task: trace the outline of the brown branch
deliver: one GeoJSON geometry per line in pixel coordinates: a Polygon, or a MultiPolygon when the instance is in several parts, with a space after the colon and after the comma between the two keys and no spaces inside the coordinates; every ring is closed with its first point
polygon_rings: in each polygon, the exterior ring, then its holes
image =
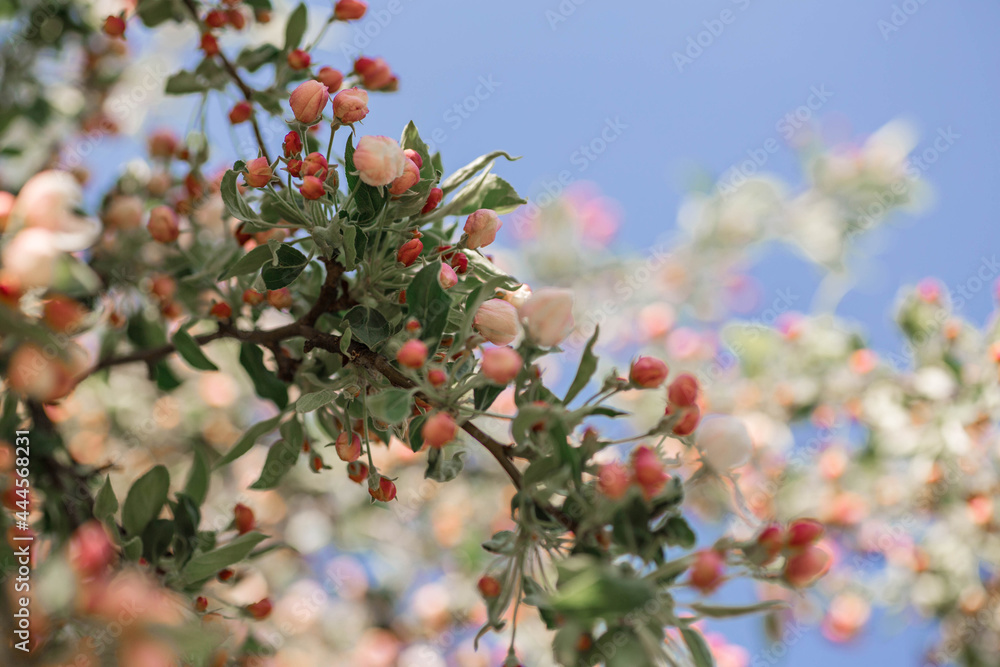
{"type": "MultiPolygon", "coordinates": [[[[217,55],[224,68],[243,95],[246,101],[253,105],[254,90],[243,80],[235,66],[231,62],[220,50],[217,55]]],[[[250,118],[255,137],[262,154],[267,160],[269,164],[272,162],[264,142],[256,116],[256,112],[252,112],[250,118]]],[[[200,31],[207,31],[207,27],[203,23],[198,14],[198,9],[193,0],[183,0],[183,4],[187,7],[200,31]]]]}

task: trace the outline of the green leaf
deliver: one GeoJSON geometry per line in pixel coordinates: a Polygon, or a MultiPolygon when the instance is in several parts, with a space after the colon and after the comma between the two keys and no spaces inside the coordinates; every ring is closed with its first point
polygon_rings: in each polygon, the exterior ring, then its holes
{"type": "Polygon", "coordinates": [[[166,519],[153,519],[146,527],[142,535],[142,549],[144,557],[151,563],[157,563],[159,559],[168,549],[174,535],[174,522],[166,519]]]}
{"type": "Polygon", "coordinates": [[[256,344],[249,342],[241,343],[240,362],[249,375],[254,385],[255,391],[259,397],[271,400],[282,410],[287,406],[288,400],[287,386],[271,371],[266,368],[263,361],[263,352],[256,344]]]}
{"type": "Polygon", "coordinates": [[[474,405],[477,410],[485,410],[489,408],[506,387],[500,385],[490,384],[474,388],[473,394],[474,400],[474,405]]]}
{"type": "Polygon", "coordinates": [[[241,257],[231,266],[219,276],[218,281],[227,280],[235,276],[247,274],[255,272],[267,263],[272,261],[272,254],[268,245],[259,245],[241,257]]]}
{"type": "Polygon", "coordinates": [[[142,556],[142,537],[136,536],[124,542],[122,545],[123,554],[126,559],[130,561],[138,561],[142,556]]]}
{"type": "Polygon", "coordinates": [[[396,388],[384,390],[368,399],[367,404],[369,411],[380,420],[393,424],[398,424],[405,420],[411,413],[412,399],[410,391],[396,388]]]}
{"type": "Polygon", "coordinates": [[[453,480],[462,470],[464,466],[464,461],[465,451],[458,451],[450,459],[446,459],[442,449],[436,448],[431,448],[428,453],[428,464],[425,473],[425,478],[431,479],[443,483],[453,480]]]}
{"type": "Polygon", "coordinates": [[[259,217],[249,206],[239,192],[237,182],[237,172],[230,170],[224,174],[220,187],[220,192],[227,211],[230,215],[244,222],[251,222],[258,221],[259,217]]]}
{"type": "Polygon", "coordinates": [[[592,336],[586,345],[576,374],[563,400],[563,404],[568,404],[586,387],[597,368],[598,359],[593,353],[593,348],[597,341],[599,333],[599,326],[597,326],[592,336]]]}
{"type": "Polygon", "coordinates": [[[521,157],[514,157],[503,151],[498,150],[479,157],[467,165],[458,170],[442,181],[440,186],[446,196],[457,187],[474,176],[478,172],[486,167],[498,157],[503,157],[510,161],[516,161],[521,157]]]}
{"type": "Polygon", "coordinates": [[[172,0],[143,0],[137,3],[136,12],[146,27],[154,27],[170,19],[178,19],[182,14],[182,9],[176,1],[172,0]]]}
{"type": "Polygon", "coordinates": [[[237,58],[236,65],[244,68],[251,72],[254,72],[265,64],[275,61],[276,57],[280,54],[280,50],[276,46],[266,43],[255,47],[248,47],[243,49],[237,58]]]}
{"type": "Polygon", "coordinates": [[[391,333],[390,327],[384,316],[378,311],[359,305],[351,309],[345,316],[345,320],[350,326],[353,337],[373,349],[379,344],[388,338],[391,333]]]}
{"type": "Polygon", "coordinates": [[[342,257],[342,263],[346,271],[352,271],[356,266],[357,252],[356,239],[358,228],[352,225],[346,225],[343,230],[343,247],[341,251],[342,257]]]}
{"type": "Polygon", "coordinates": [[[218,367],[208,359],[199,345],[195,340],[185,329],[181,328],[173,336],[172,341],[178,353],[189,365],[198,370],[209,371],[219,371],[218,367]]]}
{"type": "Polygon", "coordinates": [[[726,618],[742,616],[751,614],[771,611],[789,607],[786,602],[779,600],[769,600],[750,605],[736,606],[725,606],[706,604],[696,602],[688,604],[692,609],[701,615],[714,618],[726,618]]]}
{"type": "Polygon", "coordinates": [[[259,543],[266,539],[265,535],[255,532],[251,532],[236,538],[224,546],[220,547],[208,552],[195,555],[188,563],[183,571],[183,578],[187,585],[207,580],[220,571],[246,558],[259,543]]]}
{"type": "Polygon", "coordinates": [[[16,391],[8,391],[3,399],[2,415],[0,415],[0,433],[8,433],[16,429],[19,422],[18,410],[19,402],[19,397],[16,391]]]}
{"type": "Polygon", "coordinates": [[[239,458],[249,451],[259,438],[277,428],[281,418],[281,414],[256,424],[247,430],[244,434],[216,464],[216,468],[223,466],[239,458]]]}
{"type": "Polygon", "coordinates": [[[122,509],[122,525],[129,536],[140,536],[149,522],[156,518],[166,501],[169,488],[169,474],[166,467],[158,464],[141,477],[133,484],[128,493],[122,509]]]}
{"type": "Polygon", "coordinates": [[[450,296],[441,286],[438,279],[442,263],[435,262],[427,265],[418,272],[406,289],[407,307],[410,315],[421,324],[421,338],[427,342],[431,351],[436,350],[446,327],[452,302],[450,296]]]}
{"type": "Polygon", "coordinates": [[[413,452],[419,452],[423,446],[423,440],[422,429],[423,425],[426,420],[426,416],[423,415],[413,418],[409,423],[407,431],[407,442],[413,452]]]}
{"type": "Polygon", "coordinates": [[[330,389],[324,389],[319,391],[303,395],[296,401],[295,408],[296,412],[301,414],[314,411],[330,403],[337,397],[337,391],[330,389]]]}
{"type": "Polygon", "coordinates": [[[183,70],[169,77],[165,86],[165,93],[169,95],[180,95],[207,91],[210,86],[210,82],[196,73],[183,70]]]}
{"type": "Polygon", "coordinates": [[[511,555],[515,553],[517,545],[517,537],[515,533],[508,530],[495,533],[492,538],[481,545],[483,549],[494,554],[505,555],[511,555]]]}
{"type": "Polygon", "coordinates": [[[119,507],[119,503],[110,482],[110,477],[107,476],[96,497],[94,503],[94,517],[103,522],[110,523],[114,523],[113,518],[119,507]]]}
{"type": "Polygon", "coordinates": [[[605,618],[611,619],[638,609],[652,599],[655,591],[644,581],[621,576],[609,569],[605,569],[592,557],[579,555],[572,557],[561,563],[558,587],[550,601],[551,607],[557,612],[585,619],[605,618]]]}
{"type": "Polygon", "coordinates": [[[266,265],[262,271],[262,277],[266,287],[270,290],[280,289],[292,283],[304,269],[308,261],[306,256],[289,244],[280,244],[276,251],[278,262],[278,266],[266,265]]]}
{"type": "Polygon", "coordinates": [[[204,503],[210,483],[210,470],[204,454],[199,450],[195,450],[193,459],[193,463],[185,486],[184,493],[194,501],[199,506],[204,503]]]}
{"type": "Polygon", "coordinates": [[[285,50],[290,51],[299,47],[305,32],[307,25],[308,16],[305,4],[299,4],[289,17],[285,30],[285,50]]]}
{"type": "Polygon", "coordinates": [[[273,444],[269,450],[263,469],[257,481],[250,485],[250,489],[263,490],[274,488],[295,464],[302,449],[301,443],[297,444],[284,440],[279,440],[273,444]]]}
{"type": "Polygon", "coordinates": [[[301,448],[305,440],[303,427],[297,416],[292,416],[289,420],[285,422],[280,426],[279,431],[281,435],[285,440],[294,445],[301,448]]]}
{"type": "Polygon", "coordinates": [[[500,214],[510,213],[526,202],[507,181],[494,174],[489,174],[480,186],[475,196],[459,211],[459,215],[467,215],[478,209],[488,209],[493,210],[500,214]]]}
{"type": "Polygon", "coordinates": [[[683,638],[692,656],[696,667],[714,667],[715,663],[714,658],[707,643],[701,634],[697,630],[687,627],[682,627],[680,630],[683,638]]]}
{"type": "Polygon", "coordinates": [[[692,548],[696,542],[696,535],[684,518],[680,517],[670,517],[661,530],[669,546],[680,546],[681,548],[688,549],[692,548]]]}
{"type": "Polygon", "coordinates": [[[156,363],[152,369],[152,376],[155,380],[158,388],[165,392],[169,392],[178,387],[182,384],[181,380],[177,378],[169,366],[165,359],[156,363]]]}

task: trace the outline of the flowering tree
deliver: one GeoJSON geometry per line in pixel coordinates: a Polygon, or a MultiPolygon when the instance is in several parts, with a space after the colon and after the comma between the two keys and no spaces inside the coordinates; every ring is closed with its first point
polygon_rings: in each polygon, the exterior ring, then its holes
{"type": "MultiPolygon", "coordinates": [[[[995,449],[996,317],[983,328],[962,319],[961,310],[983,285],[978,269],[972,289],[927,279],[902,294],[895,313],[903,341],[896,352],[876,353],[856,326],[833,315],[834,305],[849,284],[844,268],[857,254],[865,233],[884,224],[893,210],[918,205],[926,189],[907,156],[915,144],[911,131],[894,122],[856,145],[828,149],[808,140],[802,144],[806,183],[798,191],[768,176],[725,182],[706,192],[693,193],[681,207],[680,232],[647,257],[600,254],[594,245],[606,245],[616,226],[615,206],[589,188],[577,188],[549,209],[527,209],[518,220],[521,236],[530,240],[506,261],[518,270],[536,267],[535,280],[557,285],[581,284],[592,298],[577,319],[601,324],[611,336],[603,349],[613,358],[631,354],[636,347],[650,354],[667,352],[676,366],[698,378],[702,409],[735,415],[748,426],[754,444],[751,458],[734,470],[731,484],[721,486],[718,479],[698,480],[686,488],[689,505],[706,521],[729,517],[734,535],[751,533],[759,523],[806,515],[816,517],[829,528],[821,544],[836,555],[830,572],[819,585],[823,597],[789,597],[789,607],[768,614],[768,629],[777,640],[785,624],[822,613],[822,633],[832,641],[847,642],[863,631],[875,603],[938,620],[939,638],[928,647],[927,664],[990,665],[997,651],[994,491],[996,478],[995,449]],[[802,289],[780,290],[764,300],[747,272],[759,250],[775,241],[785,242],[821,267],[825,277],[810,313],[802,289]],[[753,301],[764,304],[749,318],[753,301]]],[[[659,408],[646,394],[632,393],[621,406],[646,423],[658,418],[659,408]]],[[[783,595],[766,584],[759,589],[764,600],[783,595]]]]}
{"type": "MultiPolygon", "coordinates": [[[[233,35],[250,22],[272,21],[268,0],[222,4],[142,0],[126,15],[93,17],[85,6],[22,6],[2,83],[4,151],[12,157],[0,199],[0,303],[5,394],[2,405],[4,516],[5,628],[4,665],[31,651],[41,664],[283,664],[310,650],[326,665],[348,652],[316,634],[295,647],[288,640],[324,603],[280,613],[282,601],[300,594],[312,565],[290,542],[299,517],[336,511],[317,498],[340,497],[371,540],[407,490],[400,460],[419,463],[433,490],[473,474],[477,502],[502,508],[501,529],[480,534],[477,613],[480,633],[505,633],[504,665],[519,665],[517,630],[529,615],[543,631],[558,664],[714,664],[713,649],[701,632],[701,621],[784,607],[778,595],[740,607],[703,600],[729,578],[753,578],[794,590],[811,586],[831,564],[822,523],[796,515],[779,524],[767,515],[709,543],[696,537],[685,496],[711,485],[735,489],[755,445],[742,421],[729,417],[702,418],[707,398],[694,374],[669,372],[662,350],[598,372],[600,327],[575,320],[572,285],[530,288],[482,254],[524,200],[492,168],[514,158],[498,150],[448,173],[411,122],[396,139],[365,134],[359,123],[369,114],[369,93],[391,93],[398,81],[383,59],[358,58],[347,74],[312,62],[311,51],[331,23],[361,18],[365,2],[340,0],[316,37],[304,43],[309,18],[305,5],[286,9],[282,43],[244,43],[233,35]],[[245,153],[222,157],[205,132],[148,134],[148,162],[126,167],[94,208],[84,204],[87,175],[69,147],[82,135],[117,131],[108,107],[115,80],[128,75],[126,36],[144,28],[180,24],[200,41],[191,65],[164,81],[166,93],[199,99],[198,118],[208,115],[206,100],[236,94],[227,119],[253,139],[245,153]],[[83,97],[72,111],[43,80],[45,60],[81,56],[83,97]],[[656,418],[630,421],[622,406],[638,395],[655,407],[656,418]],[[543,369],[557,362],[571,369],[567,382],[547,382],[543,369]],[[278,121],[287,125],[283,138],[266,139],[278,121]],[[464,469],[482,451],[493,463],[464,469]]],[[[725,505],[739,513],[745,504],[737,493],[725,505]]],[[[335,582],[339,594],[349,597],[350,578],[335,582]]]]}

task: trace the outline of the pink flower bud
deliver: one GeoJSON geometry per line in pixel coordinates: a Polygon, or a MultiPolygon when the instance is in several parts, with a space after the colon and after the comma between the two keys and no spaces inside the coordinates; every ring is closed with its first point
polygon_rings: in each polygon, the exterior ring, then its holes
{"type": "Polygon", "coordinates": [[[443,190],[436,187],[430,190],[427,201],[421,211],[423,215],[435,209],[443,199],[443,190]]]}
{"type": "Polygon", "coordinates": [[[147,228],[153,239],[161,243],[170,243],[176,240],[179,236],[180,231],[176,215],[170,207],[164,205],[160,205],[151,210],[148,223],[147,228]]]}
{"type": "Polygon", "coordinates": [[[557,288],[543,288],[533,293],[520,310],[520,314],[530,338],[540,346],[550,347],[560,344],[572,331],[574,326],[573,309],[573,295],[570,290],[557,288]]]}
{"type": "Polygon", "coordinates": [[[126,28],[125,20],[120,16],[108,16],[105,21],[103,26],[103,30],[109,37],[120,37],[124,35],[126,28]]]}
{"type": "Polygon", "coordinates": [[[294,49],[288,54],[287,59],[288,65],[294,70],[300,70],[307,69],[311,63],[311,57],[309,53],[301,49],[294,49]]]}
{"type": "Polygon", "coordinates": [[[458,283],[458,278],[453,268],[446,264],[442,263],[439,273],[438,280],[440,286],[444,289],[449,289],[458,283]]]}
{"type": "Polygon", "coordinates": [[[468,270],[468,258],[463,252],[456,252],[452,257],[450,263],[456,272],[457,274],[464,275],[468,270]]]}
{"type": "Polygon", "coordinates": [[[476,249],[490,245],[495,239],[497,231],[501,228],[502,224],[494,210],[479,209],[468,216],[463,229],[468,236],[464,245],[470,249],[476,249]]]}
{"type": "Polygon", "coordinates": [[[360,484],[368,477],[368,466],[358,461],[351,461],[347,467],[348,477],[354,482],[360,484]]]}
{"type": "Polygon", "coordinates": [[[157,158],[171,158],[177,150],[179,143],[177,137],[171,129],[158,129],[151,133],[148,140],[148,150],[151,156],[157,158]]]}
{"type": "Polygon", "coordinates": [[[604,495],[613,500],[617,500],[621,498],[626,494],[631,481],[627,469],[620,462],[612,462],[612,463],[601,465],[598,474],[598,488],[604,495]]]}
{"type": "Polygon", "coordinates": [[[246,165],[246,170],[244,175],[244,179],[247,185],[258,188],[264,187],[271,181],[272,175],[272,171],[267,159],[263,157],[259,157],[249,161],[246,165]]]}
{"type": "Polygon", "coordinates": [[[376,501],[388,502],[395,499],[397,491],[393,482],[385,477],[380,477],[377,488],[373,488],[369,487],[369,493],[376,501]]]}
{"type": "Polygon", "coordinates": [[[696,552],[690,571],[690,584],[704,594],[712,593],[724,580],[725,565],[725,557],[713,548],[696,552]]]}
{"type": "Polygon", "coordinates": [[[743,465],[748,461],[753,450],[753,443],[741,419],[729,416],[717,416],[703,422],[699,429],[696,443],[705,462],[716,471],[724,472],[743,465]]]}
{"type": "Polygon", "coordinates": [[[438,412],[426,419],[422,427],[421,432],[425,444],[434,448],[440,448],[455,439],[458,431],[458,427],[453,418],[448,413],[442,412],[438,412]]]}
{"type": "Polygon", "coordinates": [[[687,436],[694,432],[700,421],[701,416],[699,407],[695,404],[686,408],[682,409],[679,419],[675,423],[672,430],[675,435],[680,436],[687,436]]]}
{"type": "Polygon", "coordinates": [[[228,20],[226,13],[219,9],[213,9],[206,13],[204,20],[205,24],[212,28],[216,29],[221,28],[227,24],[228,20]]]}
{"type": "Polygon", "coordinates": [[[396,359],[402,366],[413,369],[420,369],[426,362],[428,354],[428,348],[426,344],[417,339],[413,339],[406,342],[398,351],[396,355],[396,359]]]}
{"type": "Polygon", "coordinates": [[[307,80],[298,86],[291,94],[289,101],[295,119],[302,123],[309,124],[314,124],[320,119],[329,99],[329,92],[323,84],[314,80],[307,80]]]}
{"type": "Polygon", "coordinates": [[[335,5],[334,14],[337,20],[345,21],[361,19],[367,11],[367,3],[360,0],[338,0],[335,5]]]}
{"type": "Polygon", "coordinates": [[[90,576],[102,573],[115,557],[115,549],[104,527],[99,521],[91,520],[82,525],[73,533],[69,543],[69,557],[70,563],[74,570],[83,575],[90,576]]]}
{"type": "Polygon", "coordinates": [[[443,370],[439,368],[431,369],[427,374],[427,378],[431,385],[437,387],[443,385],[447,380],[447,373],[443,370]]]}
{"type": "Polygon", "coordinates": [[[328,163],[325,157],[316,151],[307,155],[302,161],[300,172],[302,176],[314,176],[321,180],[326,178],[328,171],[328,163]]]}
{"type": "Polygon", "coordinates": [[[685,373],[678,376],[670,385],[668,389],[668,397],[671,404],[680,407],[687,407],[693,405],[697,399],[699,388],[698,382],[696,378],[689,374],[685,373]]]}
{"type": "Polygon", "coordinates": [[[499,385],[507,385],[517,376],[523,364],[523,360],[520,354],[511,348],[504,346],[484,350],[482,356],[482,373],[493,382],[499,385]]]}
{"type": "Polygon", "coordinates": [[[344,78],[343,74],[338,70],[328,66],[325,66],[318,71],[317,80],[327,87],[330,94],[334,94],[341,88],[344,78]]]}
{"type": "Polygon", "coordinates": [[[660,360],[653,357],[643,356],[635,360],[630,367],[630,380],[632,384],[644,388],[654,388],[660,386],[665,380],[668,374],[668,369],[666,364],[660,360]]]}
{"type": "Polygon", "coordinates": [[[783,577],[789,585],[799,588],[806,587],[812,584],[828,571],[831,563],[830,555],[823,549],[814,545],[805,548],[802,552],[792,556],[786,561],[783,572],[783,577]]]}
{"type": "Polygon", "coordinates": [[[234,508],[234,521],[236,529],[240,535],[246,534],[254,529],[256,525],[254,513],[251,508],[239,502],[234,508]]]}
{"type": "Polygon", "coordinates": [[[420,178],[419,168],[412,160],[406,159],[403,174],[392,182],[390,186],[390,192],[393,196],[402,194],[419,182],[420,178]]]}
{"type": "Polygon", "coordinates": [[[746,554],[750,561],[760,566],[767,565],[775,559],[782,550],[784,543],[784,537],[782,529],[778,524],[771,524],[764,528],[758,535],[753,545],[747,549],[746,554]]]}
{"type": "Polygon", "coordinates": [[[200,47],[204,54],[209,57],[213,56],[219,53],[219,46],[215,37],[211,33],[207,33],[202,34],[200,42],[200,47]]]}
{"type": "Polygon", "coordinates": [[[813,519],[804,518],[792,521],[787,527],[786,538],[786,546],[790,549],[800,549],[815,543],[824,535],[825,527],[819,522],[813,519]]]}
{"type": "Polygon", "coordinates": [[[397,142],[389,137],[374,135],[370,135],[361,138],[353,155],[354,166],[358,170],[360,179],[365,183],[372,186],[381,186],[389,184],[404,174],[406,163],[406,158],[397,142]]]}
{"type": "Polygon", "coordinates": [[[314,176],[304,176],[302,184],[299,189],[300,193],[305,199],[312,200],[320,199],[325,193],[325,189],[322,180],[314,176]]]}
{"type": "Polygon", "coordinates": [[[271,614],[272,608],[272,602],[266,598],[257,602],[247,605],[246,609],[250,616],[257,620],[264,620],[271,614]]]}
{"type": "Polygon", "coordinates": [[[643,490],[645,497],[652,498],[660,491],[669,477],[662,462],[654,451],[647,446],[643,445],[636,448],[632,454],[632,463],[634,480],[643,490]]]}
{"type": "Polygon", "coordinates": [[[339,91],[333,98],[333,111],[335,118],[344,124],[350,124],[364,119],[369,114],[368,103],[368,93],[361,89],[354,87],[339,91]]]}
{"type": "Polygon", "coordinates": [[[498,597],[502,591],[501,583],[494,577],[487,575],[480,578],[477,584],[477,587],[484,598],[489,599],[498,597]]]}
{"type": "Polygon", "coordinates": [[[422,169],[423,164],[423,160],[419,153],[415,150],[411,149],[404,149],[404,155],[415,163],[418,169],[422,169]]]}
{"type": "Polygon", "coordinates": [[[214,317],[221,320],[229,320],[232,316],[232,308],[228,303],[222,302],[218,302],[213,304],[210,310],[210,314],[214,317]]]}
{"type": "Polygon", "coordinates": [[[229,121],[234,125],[245,122],[250,119],[252,112],[252,107],[250,103],[246,101],[238,101],[232,108],[229,113],[229,121]]]}
{"type": "Polygon", "coordinates": [[[242,30],[246,24],[246,18],[240,10],[235,9],[231,9],[226,12],[226,18],[229,24],[236,30],[242,30]]]}
{"type": "Polygon", "coordinates": [[[335,442],[335,449],[338,456],[342,461],[351,462],[355,461],[361,456],[361,443],[360,438],[357,433],[346,431],[342,431],[338,436],[335,442]]]}
{"type": "Polygon", "coordinates": [[[283,150],[285,157],[291,157],[300,154],[303,148],[301,138],[298,132],[294,131],[290,131],[285,137],[283,143],[283,150]]]}
{"type": "Polygon", "coordinates": [[[419,239],[411,239],[402,245],[397,252],[397,261],[408,267],[412,265],[417,260],[423,249],[423,242],[419,239]]]}
{"type": "Polygon", "coordinates": [[[516,337],[519,332],[518,315],[517,310],[510,304],[500,299],[491,299],[484,302],[478,309],[474,317],[473,324],[474,329],[490,342],[501,346],[510,344],[516,337]]]}
{"type": "Polygon", "coordinates": [[[129,195],[117,195],[110,200],[103,216],[104,221],[109,227],[127,230],[134,229],[140,226],[144,212],[143,200],[139,196],[129,195]]]}
{"type": "Polygon", "coordinates": [[[397,82],[395,77],[386,61],[382,58],[375,58],[361,57],[356,60],[354,66],[355,72],[361,77],[363,86],[371,90],[389,90],[394,88],[397,82]]]}
{"type": "Polygon", "coordinates": [[[276,290],[269,290],[267,294],[267,300],[270,305],[275,308],[281,310],[290,308],[293,304],[293,298],[287,287],[276,290]]]}

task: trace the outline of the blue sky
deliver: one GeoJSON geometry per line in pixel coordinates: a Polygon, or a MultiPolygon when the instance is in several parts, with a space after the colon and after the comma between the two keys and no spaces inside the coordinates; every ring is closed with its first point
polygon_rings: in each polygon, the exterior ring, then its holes
{"type": "MultiPolygon", "coordinates": [[[[841,302],[839,313],[860,322],[872,335],[876,347],[888,351],[899,348],[888,314],[900,287],[934,274],[953,290],[973,287],[978,273],[989,279],[969,297],[963,313],[982,322],[993,308],[994,253],[999,251],[992,232],[1000,205],[1000,153],[997,26],[1000,22],[1000,3],[977,0],[853,0],[829,1],[671,0],[664,2],[603,2],[599,0],[506,0],[502,2],[372,0],[368,17],[359,24],[331,32],[316,56],[323,63],[347,70],[356,44],[368,55],[384,56],[401,77],[400,91],[391,97],[374,95],[364,132],[398,136],[404,124],[413,118],[424,137],[442,151],[446,171],[498,147],[526,157],[500,167],[502,175],[531,198],[551,187],[561,173],[597,182],[607,194],[621,201],[626,215],[622,244],[639,249],[675,226],[676,209],[695,167],[720,174],[781,133],[780,120],[821,90],[825,92],[817,116],[842,128],[844,138],[864,136],[897,117],[910,119],[921,133],[921,149],[930,145],[938,131],[949,131],[958,138],[924,174],[936,191],[936,203],[920,216],[905,218],[870,242],[860,285],[841,302]],[[605,149],[588,157],[580,148],[604,135],[605,149]],[[701,32],[702,50],[685,51],[701,32]]],[[[783,659],[771,661],[751,623],[727,624],[731,636],[748,646],[766,664],[840,665],[848,658],[860,664],[918,664],[927,631],[906,627],[906,620],[878,619],[849,655],[823,641],[817,630],[808,631],[783,659]]],[[[770,253],[755,272],[768,293],[795,284],[808,294],[819,276],[813,268],[787,254],[770,253]]],[[[793,151],[784,148],[769,158],[765,168],[797,183],[799,170],[793,151]]]]}

